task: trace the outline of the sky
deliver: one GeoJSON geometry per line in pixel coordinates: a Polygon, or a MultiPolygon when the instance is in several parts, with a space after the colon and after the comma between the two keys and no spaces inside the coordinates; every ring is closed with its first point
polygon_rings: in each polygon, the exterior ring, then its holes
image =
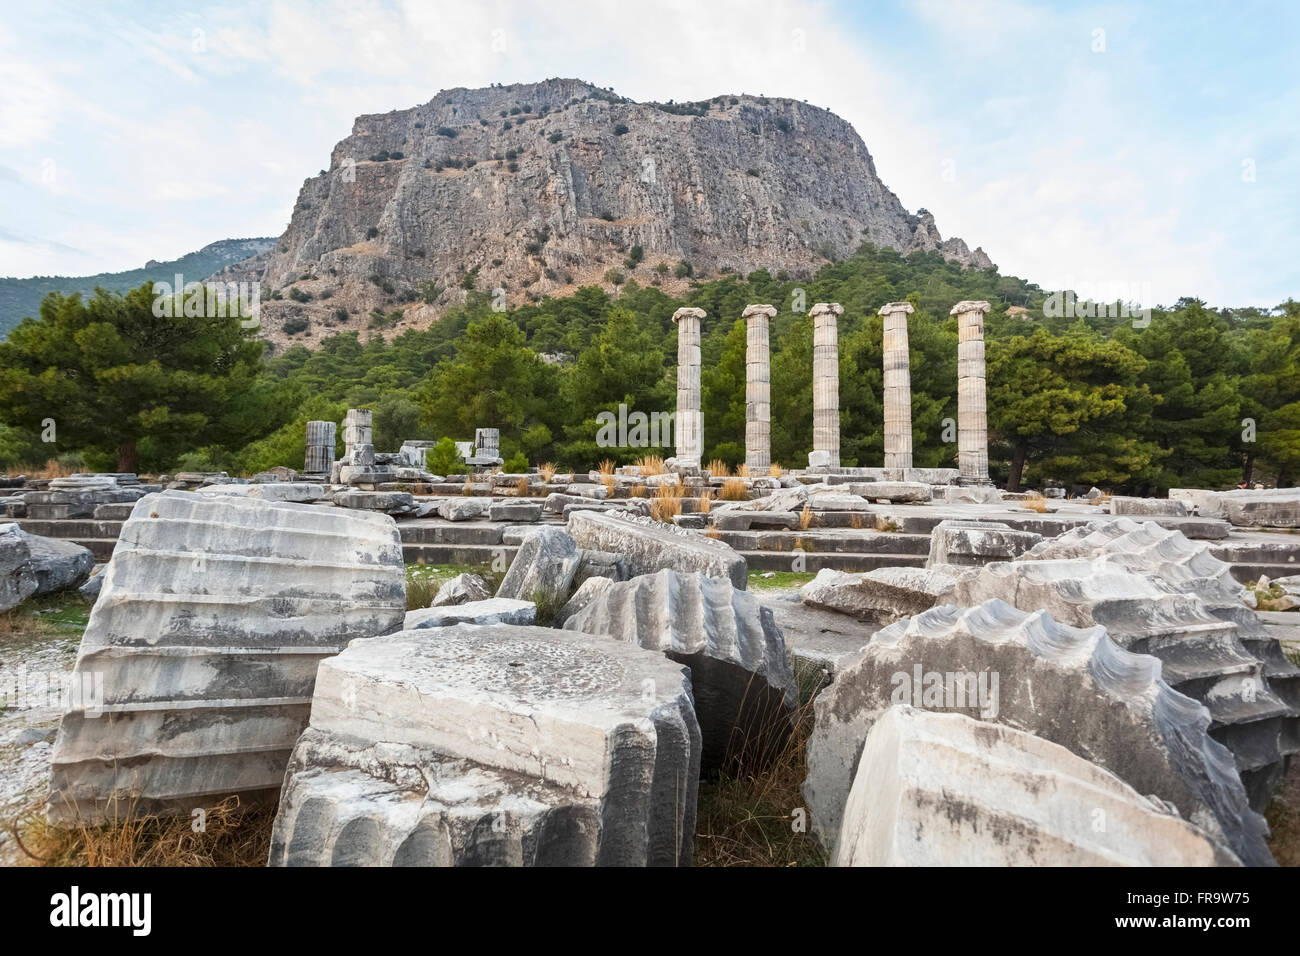
{"type": "Polygon", "coordinates": [[[854,125],[874,158],[879,175],[909,209],[928,208],[942,233],[983,247],[1000,269],[1049,289],[1108,290],[1150,306],[1193,295],[1217,306],[1273,306],[1300,291],[1300,3],[1032,3],[1013,0],[885,0],[852,4],[806,0],[551,0],[541,3],[403,0],[24,3],[0,0],[0,275],[81,275],[138,268],[149,259],[170,260],[219,239],[282,234],[303,181],[321,170],[357,115],[414,107],[444,89],[575,76],[636,100],[699,100],[728,92],[790,97],[828,108],[854,125]]]}

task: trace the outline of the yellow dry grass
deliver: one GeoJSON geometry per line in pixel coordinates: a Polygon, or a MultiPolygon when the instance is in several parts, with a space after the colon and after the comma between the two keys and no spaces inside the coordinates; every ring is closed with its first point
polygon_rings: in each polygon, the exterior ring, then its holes
{"type": "Polygon", "coordinates": [[[813,523],[813,512],[809,505],[805,505],[800,514],[799,524],[800,530],[805,531],[809,529],[813,523]]]}
{"type": "Polygon", "coordinates": [[[673,518],[681,513],[682,509],[683,486],[678,482],[659,484],[651,501],[651,517],[658,521],[671,523],[673,518]]]}
{"type": "Polygon", "coordinates": [[[703,490],[699,499],[699,513],[704,514],[710,513],[713,499],[713,493],[711,488],[706,487],[703,490]]]}
{"type": "Polygon", "coordinates": [[[638,459],[633,463],[639,468],[641,476],[661,475],[665,473],[665,465],[662,457],[648,455],[638,459]]]}
{"type": "Polygon", "coordinates": [[[516,496],[527,496],[530,492],[530,483],[528,477],[520,477],[516,483],[516,496]]]}
{"type": "Polygon", "coordinates": [[[725,478],[730,476],[731,472],[729,466],[723,461],[719,459],[713,459],[708,464],[706,468],[710,476],[725,478]]]}
{"type": "Polygon", "coordinates": [[[644,483],[637,483],[631,490],[629,495],[633,498],[642,498],[646,497],[647,489],[644,483]]]}
{"type": "Polygon", "coordinates": [[[769,476],[779,478],[783,476],[783,468],[779,463],[773,462],[769,468],[769,476]]]}
{"type": "Polygon", "coordinates": [[[237,796],[230,796],[215,807],[204,810],[201,829],[196,830],[197,818],[189,814],[164,817],[140,816],[123,811],[118,821],[100,826],[55,827],[46,823],[40,807],[30,808],[25,816],[8,828],[31,864],[52,866],[109,867],[159,866],[164,867],[261,867],[266,865],[275,813],[275,804],[243,804],[237,796]]]}
{"type": "Polygon", "coordinates": [[[723,483],[718,493],[719,498],[723,500],[743,501],[749,499],[749,491],[747,482],[742,478],[726,478],[723,483]]]}
{"type": "Polygon", "coordinates": [[[539,474],[546,483],[550,483],[556,472],[556,467],[554,463],[548,461],[538,466],[538,470],[539,474]]]}

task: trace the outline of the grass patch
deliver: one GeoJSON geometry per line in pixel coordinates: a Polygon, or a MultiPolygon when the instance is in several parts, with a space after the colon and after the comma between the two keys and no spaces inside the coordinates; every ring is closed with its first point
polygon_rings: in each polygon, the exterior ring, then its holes
{"type": "Polygon", "coordinates": [[[750,570],[748,574],[748,586],[749,590],[762,589],[785,589],[801,587],[815,577],[815,573],[805,572],[777,571],[771,572],[756,570],[750,570]],[[762,577],[770,572],[773,576],[769,578],[762,577]]]}
{"type": "Polygon", "coordinates": [[[206,809],[201,832],[195,832],[196,819],[189,814],[165,817],[148,816],[94,827],[57,828],[46,823],[42,812],[34,808],[11,829],[28,860],[32,865],[101,867],[163,866],[168,867],[261,867],[266,866],[276,808],[274,804],[244,805],[233,795],[215,807],[206,809]]]}
{"type": "Polygon", "coordinates": [[[91,607],[75,589],[30,598],[6,612],[0,612],[0,640],[30,640],[57,637],[80,637],[88,622],[91,607]]]}
{"type": "Polygon", "coordinates": [[[490,592],[494,594],[505,572],[493,571],[490,564],[428,564],[416,563],[405,565],[406,577],[407,611],[430,607],[439,590],[444,583],[462,573],[476,574],[484,579],[490,592]]]}

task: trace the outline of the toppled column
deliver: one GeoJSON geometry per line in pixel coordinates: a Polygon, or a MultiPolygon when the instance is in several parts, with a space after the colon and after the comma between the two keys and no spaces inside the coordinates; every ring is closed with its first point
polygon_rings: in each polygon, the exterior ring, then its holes
{"type": "Polygon", "coordinates": [[[700,732],[684,667],[628,642],[541,627],[460,624],[431,632],[422,629],[354,643],[321,668],[311,707],[310,726],[293,749],[274,826],[269,861],[271,866],[448,865],[547,866],[671,866],[691,863],[700,762],[700,732]]]}
{"type": "Polygon", "coordinates": [[[306,425],[306,450],[304,468],[304,473],[314,475],[327,475],[331,473],[334,461],[336,433],[336,424],[331,421],[309,421],[306,425]]]}
{"type": "Polygon", "coordinates": [[[746,322],[746,463],[750,476],[765,476],[770,470],[770,373],[769,320],[778,312],[772,305],[749,305],[742,314],[746,322]]]}
{"type": "Polygon", "coordinates": [[[887,303],[878,312],[884,319],[883,342],[884,468],[910,469],[912,465],[912,450],[910,368],[907,322],[907,315],[915,311],[909,301],[887,303]]]}
{"type": "Polygon", "coordinates": [[[809,312],[814,324],[813,387],[813,449],[809,461],[810,467],[823,467],[837,470],[840,466],[839,443],[839,386],[837,317],[843,313],[843,307],[837,303],[816,303],[809,312]]]}
{"type": "Polygon", "coordinates": [[[958,317],[958,438],[959,468],[962,484],[991,485],[988,475],[986,380],[985,349],[983,335],[984,315],[990,308],[988,301],[962,301],[953,307],[949,313],[958,317]]]}
{"type": "Polygon", "coordinates": [[[1140,793],[1157,796],[1248,865],[1272,865],[1265,819],[1251,810],[1230,751],[1208,734],[1211,716],[1204,706],[1170,688],[1161,677],[1161,660],[1119,648],[1102,627],[1078,628],[1059,623],[1044,611],[1022,612],[998,599],[973,607],[939,606],[879,630],[858,654],[837,668],[834,682],[816,697],[814,729],[807,746],[808,775],[803,787],[815,831],[828,845],[837,838],[864,744],[871,727],[893,703],[947,710],[1029,731],[1111,771],[1140,793]]]}
{"type": "Polygon", "coordinates": [[[679,467],[696,469],[700,466],[703,452],[700,373],[701,357],[700,343],[701,335],[701,321],[707,314],[703,309],[686,307],[676,310],[671,319],[677,324],[678,344],[677,397],[675,428],[676,432],[676,456],[679,467]]]}
{"type": "Polygon", "coordinates": [[[307,723],[318,662],[354,640],[400,629],[405,616],[405,583],[401,544],[395,522],[389,516],[304,505],[168,491],[141,499],[124,525],[81,643],[73,675],[74,694],[62,719],[53,752],[47,816],[52,824],[96,824],[108,819],[211,807],[230,794],[265,795],[279,790],[292,746],[307,723]]]}
{"type": "Polygon", "coordinates": [[[770,611],[748,592],[737,590],[727,579],[667,569],[609,585],[566,622],[564,627],[666,653],[667,657],[691,668],[697,715],[703,736],[703,767],[711,769],[730,761],[747,759],[759,762],[781,750],[789,738],[799,698],[785,640],[770,611]]]}
{"type": "Polygon", "coordinates": [[[355,446],[362,445],[373,445],[372,430],[372,412],[368,409],[349,409],[346,414],[344,425],[345,456],[351,458],[355,446]]]}
{"type": "Polygon", "coordinates": [[[1240,865],[1236,856],[1154,799],[1142,795],[1112,773],[1058,745],[1012,727],[993,725],[956,713],[934,713],[899,704],[885,712],[868,735],[850,792],[832,866],[1181,866],[1240,865]]]}

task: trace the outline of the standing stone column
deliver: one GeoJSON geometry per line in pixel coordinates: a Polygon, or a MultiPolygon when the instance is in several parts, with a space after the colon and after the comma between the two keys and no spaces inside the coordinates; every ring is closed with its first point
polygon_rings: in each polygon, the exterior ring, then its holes
{"type": "Polygon", "coordinates": [[[909,301],[887,303],[879,311],[884,320],[883,341],[884,429],[884,468],[910,469],[912,465],[912,447],[910,379],[910,364],[907,325],[907,315],[915,311],[909,301]]]}
{"type": "Polygon", "coordinates": [[[746,465],[751,476],[755,477],[767,475],[771,466],[770,443],[770,375],[769,322],[778,310],[770,305],[749,305],[742,314],[746,322],[746,465]]]}
{"type": "Polygon", "coordinates": [[[988,301],[963,301],[954,306],[949,313],[958,317],[959,340],[958,353],[958,450],[960,477],[963,484],[991,484],[988,473],[986,384],[986,366],[983,334],[984,316],[990,309],[988,301]]]}
{"type": "Polygon", "coordinates": [[[344,426],[345,455],[351,456],[356,445],[373,445],[372,432],[372,412],[368,409],[349,409],[346,414],[344,426]]]}
{"type": "Polygon", "coordinates": [[[304,473],[330,475],[334,460],[336,425],[333,421],[309,421],[306,425],[306,449],[304,473]]]}
{"type": "Polygon", "coordinates": [[[676,456],[679,467],[700,468],[702,455],[702,430],[700,373],[701,357],[701,320],[707,315],[704,310],[697,308],[680,308],[673,314],[672,319],[677,324],[678,344],[677,400],[675,421],[676,439],[676,456]]]}
{"type": "Polygon", "coordinates": [[[814,325],[813,372],[813,451],[809,457],[809,467],[840,468],[840,430],[838,388],[838,340],[837,319],[844,311],[840,303],[816,303],[809,313],[814,325]]]}

